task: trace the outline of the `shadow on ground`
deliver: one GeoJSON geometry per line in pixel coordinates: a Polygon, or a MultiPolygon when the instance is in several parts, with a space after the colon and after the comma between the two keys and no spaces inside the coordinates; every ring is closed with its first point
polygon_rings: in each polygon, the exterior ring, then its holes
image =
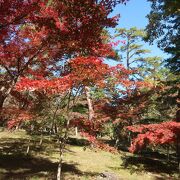
{"type": "MultiPolygon", "coordinates": [[[[4,170],[0,174],[0,179],[27,179],[28,177],[45,178],[56,179],[56,175],[58,164],[56,163],[54,163],[47,159],[43,158],[38,158],[31,156],[26,156],[21,154],[11,155],[2,155],[1,153],[0,158],[0,168],[4,170]]],[[[76,164],[63,164],[62,172],[72,172],[78,175],[82,175],[82,171],[81,173],[76,167],[75,168],[76,164]]]]}
{"type": "Polygon", "coordinates": [[[129,169],[131,173],[140,173],[144,171],[160,175],[155,179],[159,180],[163,178],[160,177],[163,177],[165,173],[166,174],[170,176],[168,177],[174,176],[178,171],[177,163],[173,161],[168,161],[161,156],[159,157],[158,158],[153,156],[153,154],[149,154],[149,156],[138,155],[130,156],[125,155],[127,156],[122,157],[123,162],[121,166],[122,167],[126,169],[129,169]]]}
{"type": "MultiPolygon", "coordinates": [[[[44,143],[42,147],[41,147],[35,142],[28,143],[28,139],[14,139],[8,138],[6,139],[2,139],[0,142],[0,180],[17,180],[22,179],[24,180],[33,178],[36,179],[49,179],[51,180],[56,179],[56,176],[58,164],[57,162],[53,162],[51,161],[47,158],[38,157],[38,155],[43,153],[44,151],[48,156],[47,152],[49,148],[55,152],[58,150],[54,148],[52,148],[52,144],[50,142],[46,141],[42,142],[44,143]],[[26,155],[26,152],[28,144],[30,144],[30,152],[34,152],[31,154],[38,154],[36,155],[26,155]]],[[[64,163],[62,167],[63,177],[63,179],[66,179],[66,173],[74,175],[79,178],[83,176],[94,177],[98,175],[90,172],[82,172],[77,168],[77,164],[75,163],[64,163]]]]}
{"type": "Polygon", "coordinates": [[[68,142],[66,142],[70,145],[79,146],[85,147],[86,146],[90,146],[90,144],[88,140],[81,138],[77,138],[69,137],[68,142]]]}

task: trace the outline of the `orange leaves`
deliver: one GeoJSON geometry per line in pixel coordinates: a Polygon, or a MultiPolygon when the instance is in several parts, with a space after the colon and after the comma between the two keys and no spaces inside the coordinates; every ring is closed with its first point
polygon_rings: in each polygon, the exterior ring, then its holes
{"type": "MultiPolygon", "coordinates": [[[[119,43],[109,44],[105,44],[102,36],[102,32],[105,27],[114,27],[117,22],[117,16],[112,18],[108,16],[115,4],[123,1],[109,0],[103,1],[73,0],[64,1],[56,0],[50,1],[42,0],[30,0],[21,2],[18,0],[5,0],[0,8],[0,16],[2,16],[0,22],[4,27],[0,27],[0,39],[2,43],[0,46],[0,64],[4,69],[4,77],[3,82],[7,90],[13,96],[12,92],[14,89],[20,92],[25,91],[39,91],[46,95],[62,94],[71,89],[85,86],[106,87],[106,81],[108,76],[114,77],[119,81],[115,84],[121,83],[125,86],[131,86],[130,81],[126,80],[128,77],[126,69],[117,66],[116,70],[114,71],[98,57],[115,56],[111,48],[119,43]],[[69,61],[70,72],[65,76],[57,77],[54,73],[58,68],[58,64],[65,56],[68,58],[77,55],[81,56],[85,54],[89,57],[77,57],[69,61]],[[13,80],[17,80],[17,83],[13,80]]],[[[10,120],[7,126],[11,127],[23,121],[32,119],[34,117],[31,114],[33,108],[28,106],[33,104],[34,93],[28,93],[33,96],[27,100],[33,103],[26,103],[30,111],[28,112],[16,108],[4,112],[10,120]]],[[[83,122],[89,132],[99,131],[104,123],[110,119],[103,114],[98,116],[95,120],[97,124],[87,124],[83,122]]],[[[19,101],[26,101],[16,95],[19,101]]],[[[19,107],[16,103],[14,107],[19,107]]]]}
{"type": "Polygon", "coordinates": [[[58,2],[54,1],[54,5],[55,4],[57,5],[53,7],[53,6],[48,5],[43,2],[41,2],[39,3],[40,7],[41,7],[40,12],[39,18],[46,18],[50,20],[52,25],[53,22],[55,22],[55,27],[60,30],[62,31],[65,30],[67,31],[67,29],[65,29],[65,25],[66,23],[65,18],[61,17],[60,18],[59,11],[64,11],[65,7],[63,4],[63,3],[58,2]],[[63,23],[61,19],[63,18],[63,23]]]}
{"type": "Polygon", "coordinates": [[[109,71],[109,69],[108,65],[103,63],[103,62],[100,58],[92,57],[77,57],[79,58],[72,59],[69,64],[72,69],[70,76],[74,84],[83,84],[84,86],[95,85],[103,85],[103,82],[105,77],[109,71]]]}
{"type": "Polygon", "coordinates": [[[98,118],[93,119],[93,121],[89,121],[88,119],[84,118],[79,118],[77,119],[72,119],[71,122],[71,126],[78,127],[79,131],[80,131],[82,136],[88,139],[88,141],[94,145],[97,148],[114,153],[118,152],[117,151],[115,148],[108,145],[102,141],[97,139],[97,135],[102,131],[104,123],[108,120],[101,120],[98,118]]]}
{"type": "Polygon", "coordinates": [[[34,117],[31,113],[25,110],[21,110],[17,108],[13,107],[15,108],[3,108],[1,113],[8,119],[9,119],[7,123],[9,129],[13,128],[15,126],[20,124],[21,122],[29,120],[32,120],[34,117]]]}
{"type": "Polygon", "coordinates": [[[20,80],[16,85],[16,90],[19,91],[27,91],[25,90],[34,91],[42,91],[48,94],[55,94],[60,92],[64,92],[70,89],[71,88],[75,88],[79,86],[84,86],[89,85],[87,86],[94,85],[100,86],[102,87],[104,83],[105,77],[108,73],[109,72],[109,68],[107,64],[104,64],[102,60],[98,58],[94,57],[77,57],[77,58],[70,60],[69,65],[71,72],[67,75],[60,78],[47,79],[42,77],[37,79],[21,78],[20,80]]]}
{"type": "Polygon", "coordinates": [[[87,138],[89,142],[93,144],[93,146],[102,150],[107,151],[113,153],[117,153],[118,152],[117,149],[116,149],[113,147],[107,144],[102,141],[97,139],[95,136],[91,135],[90,134],[85,132],[81,132],[81,135],[86,138],[87,138]]]}
{"type": "Polygon", "coordinates": [[[136,84],[137,87],[140,88],[153,88],[154,85],[152,83],[143,81],[137,81],[136,84]]]}
{"type": "MultiPolygon", "coordinates": [[[[129,76],[131,75],[132,71],[126,69],[124,66],[120,65],[120,64],[114,67],[110,67],[106,64],[105,64],[101,58],[99,58],[92,56],[88,56],[90,57],[77,57],[73,59],[69,60],[68,67],[70,68],[70,72],[68,72],[68,75],[60,77],[61,78],[55,77],[52,79],[48,79],[43,77],[43,76],[37,79],[21,78],[19,82],[18,82],[16,86],[16,90],[21,91],[27,90],[34,91],[42,91],[51,94],[55,93],[64,92],[70,89],[71,88],[76,88],[80,86],[96,86],[102,88],[103,88],[110,85],[107,82],[107,78],[111,78],[111,82],[110,83],[116,86],[116,85],[119,86],[123,87],[118,90],[126,93],[133,90],[131,89],[136,87],[139,88],[146,86],[144,87],[148,87],[147,83],[130,80],[129,76]],[[123,89],[122,88],[126,88],[125,90],[123,89]]],[[[34,71],[29,69],[28,73],[34,74],[34,78],[38,77],[34,71]]]]}
{"type": "Polygon", "coordinates": [[[48,94],[54,94],[66,91],[71,87],[71,82],[69,76],[66,76],[62,78],[56,78],[49,80],[43,78],[38,80],[34,80],[26,78],[21,78],[21,80],[17,83],[15,88],[16,88],[17,91],[42,91],[48,94]]]}
{"type": "Polygon", "coordinates": [[[32,91],[43,91],[50,94],[62,92],[66,91],[70,88],[77,87],[80,85],[86,86],[87,85],[98,85],[102,86],[105,76],[108,72],[108,65],[104,64],[99,58],[91,57],[77,57],[79,58],[72,59],[69,64],[71,71],[69,74],[60,78],[54,78],[50,80],[47,79],[42,77],[42,78],[34,80],[33,79],[25,78],[21,78],[19,82],[18,82],[16,86],[16,90],[21,91],[29,90],[32,91]]]}
{"type": "Polygon", "coordinates": [[[175,142],[177,138],[180,134],[180,123],[173,121],[169,121],[167,122],[166,122],[158,124],[140,125],[136,126],[128,126],[127,129],[133,132],[138,133],[139,133],[136,138],[134,138],[133,142],[129,150],[132,152],[138,151],[148,144],[154,144],[152,145],[159,144],[166,144],[170,143],[175,142]]]}

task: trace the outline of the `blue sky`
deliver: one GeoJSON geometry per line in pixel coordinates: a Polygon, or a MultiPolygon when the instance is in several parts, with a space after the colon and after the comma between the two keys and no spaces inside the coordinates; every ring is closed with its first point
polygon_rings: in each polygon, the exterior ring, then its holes
{"type": "Polygon", "coordinates": [[[136,26],[140,28],[144,28],[148,22],[146,18],[145,17],[150,11],[150,4],[145,0],[129,0],[129,1],[126,5],[122,5],[122,4],[117,6],[114,11],[113,14],[120,14],[121,16],[119,23],[119,27],[123,26],[124,27],[129,28],[133,26],[136,26]]]}
{"type": "MultiPolygon", "coordinates": [[[[120,19],[117,27],[122,28],[129,28],[135,26],[138,28],[145,28],[148,22],[148,20],[146,17],[146,15],[150,12],[151,6],[150,8],[150,3],[145,0],[129,0],[129,2],[125,5],[123,5],[121,4],[116,7],[111,15],[113,16],[118,14],[122,15],[120,19]]],[[[163,58],[164,59],[168,57],[167,54],[160,50],[155,44],[153,45],[149,45],[148,43],[144,43],[145,46],[144,47],[151,50],[152,52],[152,53],[148,55],[153,56],[159,56],[163,58]]]]}

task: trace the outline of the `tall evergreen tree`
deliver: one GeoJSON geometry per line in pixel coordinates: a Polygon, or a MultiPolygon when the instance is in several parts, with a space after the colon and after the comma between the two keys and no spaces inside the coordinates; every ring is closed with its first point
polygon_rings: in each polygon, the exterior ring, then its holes
{"type": "Polygon", "coordinates": [[[136,63],[136,65],[141,62],[144,61],[143,55],[150,52],[148,49],[144,49],[142,44],[140,43],[145,36],[146,34],[144,30],[142,29],[138,29],[135,27],[133,27],[129,29],[121,28],[116,29],[117,35],[116,33],[115,37],[119,37],[125,40],[125,44],[120,48],[120,52],[123,53],[124,57],[121,58],[124,59],[125,59],[127,69],[132,69],[132,68],[136,63]]]}

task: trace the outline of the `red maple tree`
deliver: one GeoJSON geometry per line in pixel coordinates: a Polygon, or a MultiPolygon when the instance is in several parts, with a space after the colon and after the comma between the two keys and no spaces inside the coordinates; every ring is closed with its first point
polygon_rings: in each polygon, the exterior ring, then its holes
{"type": "Polygon", "coordinates": [[[179,122],[171,121],[167,121],[169,122],[165,122],[157,124],[139,125],[135,126],[131,126],[127,127],[128,129],[129,130],[135,133],[137,133],[137,137],[135,138],[134,139],[130,148],[129,147],[130,152],[140,151],[143,148],[150,144],[151,145],[161,145],[166,144],[175,143],[180,134],[180,124],[179,122]]]}
{"type": "MultiPolygon", "coordinates": [[[[1,1],[0,17],[2,17],[0,21],[0,59],[0,63],[2,70],[0,96],[0,107],[2,108],[7,97],[13,94],[12,92],[16,84],[20,79],[24,79],[24,85],[29,84],[28,79],[30,76],[34,81],[35,85],[41,87],[37,83],[45,85],[49,84],[49,78],[54,72],[59,70],[58,62],[70,57],[90,55],[97,56],[105,56],[111,52],[110,45],[103,43],[103,38],[101,34],[104,27],[114,27],[117,21],[116,17],[109,18],[108,15],[116,3],[122,3],[126,1],[102,1],[98,2],[94,1],[71,0],[67,3],[54,0],[53,2],[37,0],[27,1],[10,0],[6,1],[1,1]],[[45,79],[42,81],[35,81],[40,79],[38,78],[45,79]]],[[[59,80],[53,79],[54,83],[59,80]]]]}

